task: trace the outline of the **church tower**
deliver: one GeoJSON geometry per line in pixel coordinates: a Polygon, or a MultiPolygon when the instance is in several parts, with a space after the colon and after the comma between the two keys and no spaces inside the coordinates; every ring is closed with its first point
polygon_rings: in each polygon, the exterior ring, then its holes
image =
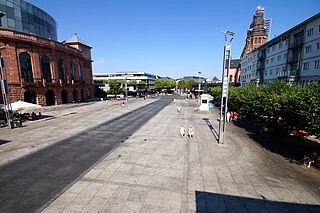
{"type": "Polygon", "coordinates": [[[246,55],[255,49],[262,45],[268,41],[268,37],[270,26],[270,19],[265,19],[265,11],[264,7],[260,6],[258,6],[253,17],[253,21],[251,22],[249,30],[247,32],[246,44],[242,53],[242,58],[246,57],[246,55]]]}

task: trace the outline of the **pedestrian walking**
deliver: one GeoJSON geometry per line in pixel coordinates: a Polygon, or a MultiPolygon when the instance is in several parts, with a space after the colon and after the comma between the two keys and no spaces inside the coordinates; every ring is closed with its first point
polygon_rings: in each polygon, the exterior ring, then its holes
{"type": "Polygon", "coordinates": [[[191,124],[188,129],[188,135],[191,140],[192,140],[194,132],[193,133],[193,128],[191,124]]]}
{"type": "Polygon", "coordinates": [[[179,132],[182,139],[184,138],[185,132],[185,128],[183,124],[181,124],[179,128],[179,132]]]}
{"type": "Polygon", "coordinates": [[[228,110],[227,115],[226,121],[229,122],[230,122],[230,112],[228,110]]]}
{"type": "Polygon", "coordinates": [[[181,106],[179,105],[177,109],[177,112],[180,113],[181,111],[181,106]]]}

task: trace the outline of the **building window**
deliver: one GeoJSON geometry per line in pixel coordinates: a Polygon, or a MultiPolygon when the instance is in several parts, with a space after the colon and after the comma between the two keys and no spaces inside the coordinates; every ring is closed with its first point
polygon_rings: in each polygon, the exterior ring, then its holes
{"type": "Polygon", "coordinates": [[[233,75],[230,75],[229,77],[229,81],[232,82],[233,82],[233,75]]]}
{"type": "Polygon", "coordinates": [[[307,37],[314,35],[313,34],[313,28],[312,28],[308,30],[307,33],[307,37]]]}
{"type": "Polygon", "coordinates": [[[267,69],[265,72],[265,76],[267,76],[267,69]]]}
{"type": "Polygon", "coordinates": [[[288,58],[287,57],[287,53],[284,53],[284,59],[288,58]]]}
{"type": "Polygon", "coordinates": [[[70,74],[70,78],[71,80],[75,80],[75,67],[73,62],[71,62],[70,65],[70,72],[71,70],[70,74]]]}
{"type": "Polygon", "coordinates": [[[279,48],[282,48],[283,44],[282,42],[280,43],[279,44],[279,48]]]}
{"type": "Polygon", "coordinates": [[[271,52],[270,51],[269,47],[268,49],[267,47],[267,53],[271,52]]]}
{"type": "Polygon", "coordinates": [[[318,32],[320,32],[320,25],[318,25],[318,32]]]}
{"type": "Polygon", "coordinates": [[[273,46],[272,49],[272,51],[275,51],[275,46],[273,46]]]}
{"type": "Polygon", "coordinates": [[[271,61],[272,64],[274,60],[274,59],[272,56],[271,61]]]}
{"type": "Polygon", "coordinates": [[[317,70],[320,68],[319,63],[320,65],[320,60],[316,60],[315,62],[314,60],[314,69],[317,70]]]}
{"type": "Polygon", "coordinates": [[[78,63],[78,74],[80,82],[82,83],[82,79],[83,81],[82,76],[82,68],[80,63],[78,63]]]}
{"type": "Polygon", "coordinates": [[[269,71],[271,76],[273,73],[273,69],[269,69],[271,70],[269,71]]]}
{"type": "Polygon", "coordinates": [[[279,66],[277,69],[276,67],[276,74],[278,75],[280,71],[280,70],[279,66]]]}
{"type": "Polygon", "coordinates": [[[59,79],[64,83],[66,83],[66,73],[65,64],[63,60],[61,59],[59,59],[58,62],[58,67],[59,79]]]}
{"type": "Polygon", "coordinates": [[[281,59],[281,55],[278,56],[278,61],[282,60],[281,59]]]}
{"type": "Polygon", "coordinates": [[[317,43],[317,50],[319,50],[320,48],[320,43],[317,43]]]}
{"type": "Polygon", "coordinates": [[[311,50],[311,45],[307,46],[305,48],[305,53],[309,53],[311,50]]]}
{"type": "Polygon", "coordinates": [[[269,62],[268,58],[266,61],[266,64],[270,63],[269,62]]]}
{"type": "Polygon", "coordinates": [[[309,62],[305,62],[304,64],[303,62],[303,70],[309,70],[309,62]]]}
{"type": "Polygon", "coordinates": [[[50,58],[47,56],[45,55],[41,57],[41,64],[43,79],[47,80],[46,81],[46,82],[50,82],[51,84],[52,80],[51,72],[50,63],[50,58]]]}
{"type": "Polygon", "coordinates": [[[24,80],[24,82],[33,82],[33,75],[31,62],[31,58],[29,54],[25,52],[23,52],[19,54],[20,68],[21,73],[22,77],[24,80]]]}

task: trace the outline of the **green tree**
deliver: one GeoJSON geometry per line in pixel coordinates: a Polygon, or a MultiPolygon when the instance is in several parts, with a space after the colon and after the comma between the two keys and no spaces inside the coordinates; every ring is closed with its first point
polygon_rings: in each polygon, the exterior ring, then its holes
{"type": "Polygon", "coordinates": [[[155,85],[156,89],[171,89],[175,87],[176,85],[175,81],[167,79],[160,79],[155,81],[155,85]]]}
{"type": "Polygon", "coordinates": [[[138,90],[142,90],[147,89],[147,83],[144,81],[139,81],[141,82],[137,83],[137,88],[138,90]]]}
{"type": "Polygon", "coordinates": [[[192,89],[192,86],[196,81],[192,79],[193,80],[181,80],[179,81],[177,86],[179,89],[186,90],[188,91],[192,89]]]}
{"type": "Polygon", "coordinates": [[[295,97],[295,101],[293,100],[292,106],[293,104],[294,106],[292,117],[296,118],[295,121],[301,129],[305,129],[313,133],[320,133],[320,114],[319,116],[320,110],[320,84],[315,82],[311,83],[310,83],[304,88],[300,89],[295,97]]]}
{"type": "MultiPolygon", "coordinates": [[[[320,84],[315,82],[309,84],[303,88],[286,82],[278,81],[274,81],[265,86],[258,87],[255,85],[251,85],[243,87],[230,87],[228,97],[228,107],[233,110],[237,111],[241,111],[253,116],[272,116],[276,118],[282,117],[288,125],[297,127],[297,128],[306,130],[312,133],[319,133],[320,125],[320,84]]],[[[219,99],[221,96],[221,87],[215,87],[209,93],[219,99]]]]}
{"type": "Polygon", "coordinates": [[[135,80],[130,80],[129,79],[128,84],[135,85],[137,84],[137,81],[135,80]]]}
{"type": "Polygon", "coordinates": [[[119,94],[124,92],[122,85],[123,85],[124,81],[121,80],[111,79],[103,82],[106,84],[108,84],[110,89],[106,92],[109,94],[119,94]]]}

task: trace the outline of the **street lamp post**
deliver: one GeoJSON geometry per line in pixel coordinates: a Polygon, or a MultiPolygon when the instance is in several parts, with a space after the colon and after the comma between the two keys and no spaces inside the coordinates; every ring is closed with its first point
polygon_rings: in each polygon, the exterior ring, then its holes
{"type": "Polygon", "coordinates": [[[127,73],[125,73],[125,99],[127,103],[128,101],[128,94],[127,81],[127,73]]]}
{"type": "Polygon", "coordinates": [[[222,82],[222,89],[221,104],[220,109],[219,130],[219,144],[223,144],[224,142],[224,135],[226,128],[227,108],[228,93],[229,79],[230,62],[231,58],[231,42],[235,33],[234,33],[230,31],[224,31],[225,42],[224,51],[223,61],[222,82]],[[228,42],[227,35],[231,36],[231,38],[228,42]],[[227,64],[227,70],[225,69],[227,64]]]}
{"type": "Polygon", "coordinates": [[[198,104],[200,107],[200,96],[201,84],[200,77],[201,73],[202,72],[198,71],[199,77],[198,84],[199,82],[198,89],[198,104]]]}
{"type": "Polygon", "coordinates": [[[5,70],[2,57],[1,55],[1,51],[3,51],[6,47],[4,46],[2,47],[0,47],[0,73],[1,71],[0,79],[2,92],[2,96],[4,105],[4,109],[6,117],[7,122],[9,129],[10,129],[14,128],[12,126],[11,112],[12,110],[11,105],[8,100],[8,87],[7,83],[5,70]]]}

